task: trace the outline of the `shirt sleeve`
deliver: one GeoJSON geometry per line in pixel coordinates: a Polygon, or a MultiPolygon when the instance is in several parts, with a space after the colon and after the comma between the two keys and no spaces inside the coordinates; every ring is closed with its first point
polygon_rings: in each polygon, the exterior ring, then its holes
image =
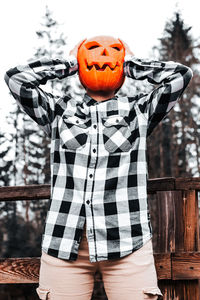
{"type": "Polygon", "coordinates": [[[153,130],[157,125],[169,112],[180,98],[191,79],[193,75],[192,70],[188,67],[182,64],[178,63],[172,61],[166,62],[151,60],[140,59],[133,56],[126,56],[124,64],[124,70],[125,76],[138,80],[142,80],[147,79],[148,82],[154,84],[161,84],[148,94],[144,94],[138,99],[137,104],[139,109],[144,115],[148,121],[148,128],[147,135],[150,135],[153,130]]]}
{"type": "Polygon", "coordinates": [[[56,97],[51,94],[46,92],[41,89],[40,85],[44,85],[48,80],[57,78],[62,79],[68,76],[72,75],[76,73],[78,69],[78,65],[77,61],[75,57],[70,57],[66,60],[56,59],[49,59],[45,57],[40,59],[32,61],[26,65],[20,65],[10,69],[6,72],[4,78],[7,85],[11,93],[16,100],[21,109],[31,117],[50,138],[51,134],[51,124],[54,118],[55,106],[56,101],[56,97]]]}

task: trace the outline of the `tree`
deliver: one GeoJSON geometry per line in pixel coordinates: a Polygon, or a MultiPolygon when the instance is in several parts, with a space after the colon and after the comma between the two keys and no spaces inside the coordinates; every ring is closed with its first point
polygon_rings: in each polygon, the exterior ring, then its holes
{"type": "Polygon", "coordinates": [[[179,12],[176,12],[172,18],[166,23],[163,35],[163,37],[159,39],[160,43],[159,47],[156,47],[159,52],[159,59],[163,61],[175,61],[186,65],[190,67],[194,70],[194,76],[196,79],[191,82],[185,91],[183,95],[172,111],[167,116],[154,131],[148,141],[148,154],[149,173],[150,177],[156,177],[173,176],[177,177],[186,176],[199,176],[200,172],[199,163],[199,148],[200,144],[199,135],[199,125],[197,117],[199,110],[199,105],[195,102],[194,95],[199,96],[199,86],[195,83],[200,81],[198,71],[194,69],[199,63],[199,58],[196,56],[195,51],[199,46],[190,33],[191,27],[186,26],[179,12]]]}
{"type": "Polygon", "coordinates": [[[9,180],[12,169],[12,160],[8,159],[8,160],[5,159],[8,154],[10,153],[11,147],[10,139],[10,135],[2,132],[2,134],[0,131],[0,186],[9,186],[9,180]]]}

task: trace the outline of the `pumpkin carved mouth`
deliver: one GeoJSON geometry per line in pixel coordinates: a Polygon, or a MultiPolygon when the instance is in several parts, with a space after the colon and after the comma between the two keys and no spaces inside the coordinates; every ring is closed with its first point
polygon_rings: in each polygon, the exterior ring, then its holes
{"type": "Polygon", "coordinates": [[[106,63],[102,65],[101,66],[97,64],[88,65],[87,63],[87,68],[89,71],[93,69],[94,68],[98,71],[104,71],[108,66],[109,68],[109,69],[113,71],[117,66],[119,64],[114,65],[116,66],[110,66],[112,65],[106,63]]]}

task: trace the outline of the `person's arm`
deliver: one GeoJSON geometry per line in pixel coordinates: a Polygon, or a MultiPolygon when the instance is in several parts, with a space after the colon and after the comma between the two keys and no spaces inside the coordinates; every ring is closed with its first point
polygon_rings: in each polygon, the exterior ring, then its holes
{"type": "Polygon", "coordinates": [[[137,104],[139,109],[143,115],[147,118],[148,122],[148,130],[147,134],[149,135],[160,121],[165,117],[182,95],[185,89],[189,83],[193,75],[192,70],[188,67],[182,64],[171,61],[167,62],[158,61],[154,60],[140,59],[132,55],[127,55],[125,58],[124,67],[124,71],[125,75],[136,80],[142,80],[147,79],[148,83],[157,84],[161,85],[148,94],[144,94],[138,99],[137,104]]]}
{"type": "Polygon", "coordinates": [[[62,59],[49,59],[45,57],[31,62],[26,65],[20,65],[10,69],[6,72],[4,77],[5,81],[9,88],[11,93],[16,100],[21,109],[29,115],[41,128],[50,138],[51,134],[51,124],[54,118],[55,106],[56,101],[54,96],[50,93],[44,91],[38,86],[46,84],[48,80],[57,78],[62,79],[68,76],[72,75],[76,73],[78,69],[78,65],[76,57],[71,56],[66,60],[62,59]]]}

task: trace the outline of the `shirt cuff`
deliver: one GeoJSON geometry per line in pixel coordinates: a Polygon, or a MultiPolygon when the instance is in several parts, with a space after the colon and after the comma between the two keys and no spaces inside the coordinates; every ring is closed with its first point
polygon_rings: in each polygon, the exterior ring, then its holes
{"type": "Polygon", "coordinates": [[[77,58],[73,55],[71,55],[67,57],[66,60],[69,65],[69,75],[74,75],[78,70],[78,63],[77,58]]]}
{"type": "Polygon", "coordinates": [[[70,66],[70,68],[75,66],[77,63],[77,58],[73,55],[71,55],[66,58],[68,59],[66,59],[70,66]]]}

